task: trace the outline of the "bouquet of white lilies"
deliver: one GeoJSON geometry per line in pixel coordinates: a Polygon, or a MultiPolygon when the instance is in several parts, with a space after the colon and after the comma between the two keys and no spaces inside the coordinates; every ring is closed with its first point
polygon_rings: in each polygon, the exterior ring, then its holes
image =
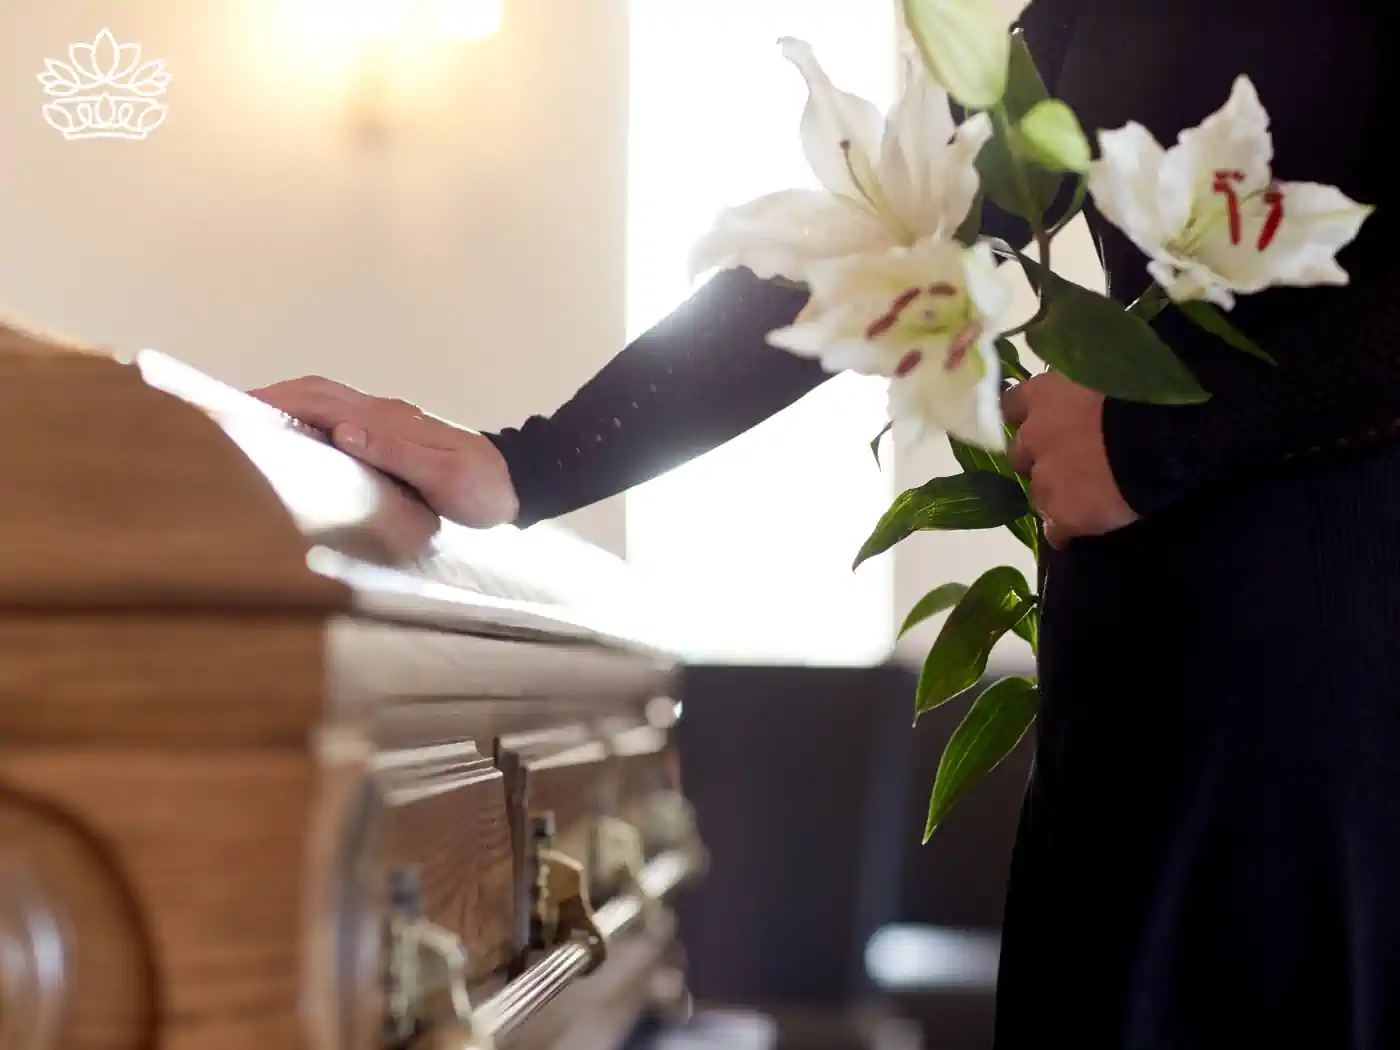
{"type": "MultiPolygon", "coordinates": [[[[1003,388],[1028,378],[1011,338],[1020,335],[1046,367],[1110,398],[1160,404],[1200,403],[1209,396],[1148,322],[1164,308],[1176,309],[1220,341],[1222,352],[1249,351],[1271,367],[1269,356],[1226,319],[1235,297],[1278,285],[1338,285],[1348,280],[1334,255],[1356,236],[1369,211],[1331,186],[1274,179],[1269,119],[1249,79],[1240,76],[1224,106],[1165,149],[1138,123],[1097,132],[1098,158],[1071,107],[1050,97],[1025,45],[986,0],[901,0],[907,46],[902,94],[885,117],[870,102],[835,88],[807,44],[788,38],[780,44],[810,89],[799,131],[805,154],[823,189],[778,191],[726,211],[693,250],[692,272],[735,267],[806,286],[810,299],[794,323],[768,335],[772,344],[819,359],[827,369],[887,377],[892,435],[901,446],[936,433],[946,434],[963,473],[930,481],[899,495],[860,550],[855,564],[889,549],[915,531],[1006,528],[1035,554],[1041,578],[1035,590],[1014,567],[994,567],[973,583],[938,586],[915,605],[900,632],[940,612],[949,614],[925,661],[917,690],[916,716],[979,684],[994,644],[1011,631],[1036,647],[1046,554],[1044,529],[1004,451],[1012,430],[1001,414],[1003,388]],[[1148,257],[1149,290],[1128,307],[1059,277],[1051,270],[1053,241],[1088,199],[1148,257]],[[1035,257],[980,230],[984,202],[1027,222],[1035,257]],[[1032,319],[1014,328],[1006,320],[1014,295],[997,268],[1002,263],[1019,265],[1039,300],[1032,319]]],[[[957,800],[1011,751],[1035,720],[1039,700],[1033,678],[997,681],[979,694],[941,757],[929,809],[926,839],[957,800]]]]}

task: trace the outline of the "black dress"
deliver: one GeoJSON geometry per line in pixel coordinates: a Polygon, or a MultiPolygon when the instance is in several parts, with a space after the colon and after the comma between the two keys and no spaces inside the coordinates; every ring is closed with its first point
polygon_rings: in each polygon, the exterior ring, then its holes
{"type": "MultiPolygon", "coordinates": [[[[1164,408],[1109,402],[1104,437],[1119,487],[1144,519],[1117,534],[1074,542],[1051,562],[1041,639],[1043,711],[1006,906],[997,1047],[1149,1050],[1304,1046],[1337,1050],[1400,1048],[1400,593],[1400,265],[1400,194],[1390,159],[1397,103],[1395,0],[1034,0],[1023,28],[1049,84],[1094,128],[1141,121],[1166,145],[1225,101],[1236,73],[1249,73],[1272,117],[1279,178],[1330,183],[1379,209],[1340,260],[1353,277],[1347,289],[1274,290],[1241,301],[1232,318],[1278,358],[1276,369],[1206,340],[1168,311],[1157,324],[1214,396],[1200,407],[1164,408]]],[[[729,439],[794,401],[824,378],[816,365],[764,346],[763,333],[792,319],[804,296],[737,271],[717,276],[676,313],[627,348],[555,415],[494,436],[512,468],[526,524],[607,497],[729,439]]],[[[1142,259],[1123,237],[1091,215],[1114,295],[1128,300],[1147,284],[1142,259]]]]}

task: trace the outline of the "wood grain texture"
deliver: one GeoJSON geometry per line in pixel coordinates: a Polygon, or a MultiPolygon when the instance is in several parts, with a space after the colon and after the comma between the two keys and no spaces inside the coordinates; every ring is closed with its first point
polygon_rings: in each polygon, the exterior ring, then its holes
{"type": "Polygon", "coordinates": [[[510,735],[497,740],[496,759],[506,779],[507,796],[520,813],[517,856],[523,858],[529,835],[529,819],[553,813],[555,825],[555,848],[584,863],[594,819],[612,799],[614,790],[606,746],[590,726],[574,724],[534,733],[510,735]]]}
{"type": "Polygon", "coordinates": [[[427,918],[461,936],[468,951],[469,979],[477,984],[513,957],[516,913],[511,845],[503,776],[471,742],[380,754],[374,768],[388,806],[388,860],[391,865],[417,867],[427,918]]]}
{"type": "Polygon", "coordinates": [[[163,615],[152,613],[119,617],[92,615],[26,617],[0,611],[0,740],[8,744],[121,746],[136,743],[176,746],[257,746],[302,744],[321,719],[325,676],[322,622],[316,618],[163,615]]]}
{"type": "MultiPolygon", "coordinates": [[[[303,891],[303,847],[316,781],[314,763],[304,749],[191,750],[111,749],[20,749],[0,744],[0,785],[66,812],[98,841],[139,906],[149,941],[157,993],[157,1018],[164,1050],[247,1050],[252,1047],[286,1050],[304,1045],[298,1009],[303,891]]],[[[124,1024],[131,1004],[114,1011],[110,1023],[124,1024]]],[[[72,913],[80,902],[63,899],[58,903],[72,913]]],[[[87,926],[74,930],[80,944],[89,935],[87,926]]]]}
{"type": "Polygon", "coordinates": [[[0,607],[34,607],[269,604],[287,608],[339,609],[349,601],[347,589],[312,573],[305,564],[306,542],[264,478],[209,417],[192,406],[146,385],[137,369],[96,354],[4,352],[16,339],[0,328],[0,478],[4,486],[4,514],[0,516],[0,607]]]}

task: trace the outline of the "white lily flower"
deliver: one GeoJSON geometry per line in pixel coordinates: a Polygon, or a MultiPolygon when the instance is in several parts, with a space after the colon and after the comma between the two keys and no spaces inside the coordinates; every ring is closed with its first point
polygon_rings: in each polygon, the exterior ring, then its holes
{"type": "Polygon", "coordinates": [[[1336,187],[1314,183],[1274,181],[1271,169],[1273,150],[1268,117],[1249,78],[1240,76],[1226,104],[1196,127],[1182,132],[1173,148],[1164,150],[1147,129],[1135,123],[1099,134],[1101,158],[1092,167],[1088,187],[1100,212],[1150,257],[1148,272],[1174,301],[1205,299],[1229,310],[1237,293],[1254,293],[1273,285],[1309,286],[1347,284],[1348,274],[1335,260],[1336,252],[1353,240],[1372,209],[1349,199],[1336,187]]]}
{"type": "Polygon", "coordinates": [[[951,238],[968,215],[979,187],[975,159],[992,132],[990,120],[982,113],[955,128],[947,94],[917,62],[908,62],[904,92],[885,119],[870,101],[838,89],[823,71],[808,43],[787,37],[780,41],[784,55],[800,69],[810,92],[799,126],[805,155],[823,190],[793,189],[772,193],[723,212],[690,253],[691,276],[716,268],[747,267],[763,279],[779,276],[802,282],[810,265],[819,261],[909,244],[928,236],[951,238]]]}
{"type": "Polygon", "coordinates": [[[933,431],[945,432],[988,449],[1003,448],[999,359],[994,345],[1014,296],[1001,279],[988,244],[969,247],[942,238],[926,238],[909,247],[897,245],[883,251],[821,262],[809,267],[810,300],[792,325],[769,333],[768,342],[800,355],[818,357],[829,372],[848,370],[891,378],[889,405],[893,434],[906,446],[933,431]]]}

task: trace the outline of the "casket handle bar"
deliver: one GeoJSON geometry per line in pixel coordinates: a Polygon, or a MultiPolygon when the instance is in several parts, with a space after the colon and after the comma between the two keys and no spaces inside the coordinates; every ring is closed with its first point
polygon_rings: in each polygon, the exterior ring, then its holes
{"type": "Polygon", "coordinates": [[[692,825],[665,849],[626,875],[623,891],[595,910],[590,906],[583,866],[552,848],[552,822],[542,819],[532,825],[533,854],[537,865],[531,933],[534,962],[493,996],[473,1006],[466,992],[466,954],[459,937],[423,919],[411,876],[399,875],[390,922],[390,931],[386,1045],[414,1050],[495,1050],[575,981],[593,972],[605,960],[608,944],[632,929],[644,926],[659,907],[685,883],[702,874],[708,861],[692,825]]]}
{"type": "Polygon", "coordinates": [[[534,875],[530,896],[531,912],[529,950],[538,953],[573,943],[581,944],[589,953],[590,964],[585,974],[597,969],[606,960],[607,942],[596,925],[587,875],[582,864],[554,848],[554,820],[552,812],[532,818],[530,859],[534,875]]]}

